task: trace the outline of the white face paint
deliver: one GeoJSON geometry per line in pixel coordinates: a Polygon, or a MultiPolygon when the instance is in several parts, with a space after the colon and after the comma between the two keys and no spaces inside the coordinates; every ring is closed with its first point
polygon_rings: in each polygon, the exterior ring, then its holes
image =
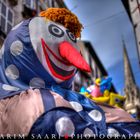
{"type": "Polygon", "coordinates": [[[69,64],[67,64],[68,62],[61,57],[59,51],[58,47],[61,42],[66,41],[68,42],[80,52],[80,51],[76,43],[76,39],[74,35],[71,32],[61,25],[45,19],[46,18],[39,17],[35,17],[37,18],[33,18],[30,22],[29,27],[30,38],[34,49],[37,55],[37,56],[44,67],[49,73],[56,81],[57,82],[62,82],[70,78],[74,75],[76,68],[73,66],[69,64]],[[45,46],[45,51],[43,48],[41,41],[41,39],[43,39],[46,45],[45,46]],[[46,62],[46,55],[48,56],[48,60],[46,62]]]}

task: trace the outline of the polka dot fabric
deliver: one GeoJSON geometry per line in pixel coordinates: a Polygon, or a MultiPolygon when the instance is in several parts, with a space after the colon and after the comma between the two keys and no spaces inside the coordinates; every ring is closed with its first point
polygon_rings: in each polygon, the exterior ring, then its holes
{"type": "MultiPolygon", "coordinates": [[[[39,60],[33,48],[29,32],[29,24],[31,21],[31,19],[22,22],[15,26],[8,35],[0,51],[0,99],[11,97],[29,89],[39,89],[42,96],[42,102],[43,100],[45,110],[44,114],[39,117],[35,122],[31,129],[30,134],[40,134],[42,135],[49,134],[47,135],[54,134],[61,137],[68,136],[72,136],[77,134],[81,134],[85,136],[102,135],[107,135],[113,136],[114,134],[118,136],[124,133],[127,135],[132,134],[139,134],[140,130],[139,126],[140,126],[139,122],[130,124],[126,123],[120,123],[112,124],[114,123],[106,124],[106,121],[104,111],[100,107],[90,100],[79,94],[75,92],[70,90],[71,88],[73,77],[58,84],[55,80],[43,66],[39,60]],[[53,103],[54,99],[53,95],[46,93],[51,91],[56,93],[63,97],[69,104],[72,108],[62,107],[57,107],[55,103],[53,103]]],[[[25,110],[20,110],[23,112],[25,110]]]]}
{"type": "MultiPolygon", "coordinates": [[[[31,20],[30,18],[29,20],[27,20],[23,21],[14,27],[8,35],[1,49],[0,50],[0,99],[1,99],[12,96],[18,94],[22,91],[29,89],[38,88],[47,88],[47,89],[51,88],[51,85],[56,85],[58,84],[49,73],[45,70],[43,66],[40,62],[33,48],[30,37],[29,28],[29,24],[31,20]]],[[[73,78],[66,80],[60,84],[62,87],[70,89],[73,78]]]]}
{"type": "Polygon", "coordinates": [[[96,133],[96,129],[92,123],[87,123],[85,119],[81,118],[78,113],[73,110],[67,108],[63,108],[63,107],[61,108],[57,108],[46,113],[40,118],[37,121],[33,126],[29,135],[36,134],[36,135],[41,134],[43,136],[45,136],[47,134],[54,134],[54,135],[63,137],[67,135],[67,136],[71,137],[77,134],[82,134],[87,135],[85,134],[90,134],[91,136],[96,133]],[[47,125],[49,126],[45,129],[40,129],[46,127],[45,123],[49,124],[47,125]],[[54,122],[54,124],[48,122],[51,122],[52,119],[54,122]]]}
{"type": "Polygon", "coordinates": [[[48,109],[46,109],[45,117],[48,117],[40,120],[48,120],[44,124],[49,124],[47,128],[44,128],[44,132],[52,128],[48,133],[53,133],[55,129],[57,135],[63,136],[67,133],[68,136],[71,136],[79,131],[85,134],[90,133],[91,135],[95,133],[96,129],[98,129],[98,133],[106,133],[105,126],[105,117],[103,111],[98,107],[90,102],[83,95],[82,97],[78,94],[74,92],[65,89],[70,89],[73,78],[60,83],[56,83],[52,76],[48,73],[39,60],[35,52],[30,39],[29,26],[30,20],[25,20],[14,27],[8,35],[0,52],[0,99],[1,99],[13,96],[29,89],[39,89],[45,92],[44,96],[41,91],[44,107],[48,109]],[[52,91],[64,97],[66,101],[68,101],[72,109],[64,108],[59,108],[53,103],[54,97],[50,96],[45,97],[46,93],[46,89],[52,91]],[[78,128],[81,124],[84,126],[79,129],[78,128]],[[55,87],[61,87],[60,89],[55,87]],[[82,98],[80,102],[79,98],[82,98]],[[50,107],[52,103],[54,105],[50,107]],[[46,103],[50,103],[48,104],[45,106],[46,103]],[[51,121],[52,119],[53,117],[53,121],[51,121]]]}

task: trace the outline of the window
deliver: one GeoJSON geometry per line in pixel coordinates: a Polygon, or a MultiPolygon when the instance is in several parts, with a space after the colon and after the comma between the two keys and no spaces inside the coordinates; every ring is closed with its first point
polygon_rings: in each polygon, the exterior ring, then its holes
{"type": "Polygon", "coordinates": [[[6,5],[2,0],[0,3],[0,26],[2,31],[7,34],[11,29],[14,23],[14,14],[12,9],[11,9],[7,6],[6,5]]]}
{"type": "Polygon", "coordinates": [[[1,17],[1,28],[4,32],[5,30],[6,21],[5,18],[1,17]]]}
{"type": "Polygon", "coordinates": [[[8,14],[8,22],[9,20],[12,24],[13,16],[13,15],[11,11],[9,9],[8,14]]]}
{"type": "Polygon", "coordinates": [[[2,14],[6,16],[6,5],[3,3],[1,3],[2,7],[1,8],[1,12],[4,13],[2,14]]]}

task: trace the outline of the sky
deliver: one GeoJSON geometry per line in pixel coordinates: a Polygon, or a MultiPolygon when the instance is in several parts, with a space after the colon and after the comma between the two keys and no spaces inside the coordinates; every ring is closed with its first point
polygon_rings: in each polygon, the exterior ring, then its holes
{"type": "Polygon", "coordinates": [[[122,40],[124,40],[129,57],[131,65],[136,82],[137,85],[140,86],[140,66],[139,66],[135,39],[134,34],[133,28],[128,16],[121,1],[122,0],[65,0],[65,2],[67,6],[71,11],[77,15],[82,24],[83,24],[84,28],[82,32],[82,40],[90,41],[96,53],[107,71],[109,75],[113,79],[113,83],[118,93],[122,94],[123,96],[123,90],[125,82],[124,81],[124,72],[123,51],[123,45],[122,40]]]}

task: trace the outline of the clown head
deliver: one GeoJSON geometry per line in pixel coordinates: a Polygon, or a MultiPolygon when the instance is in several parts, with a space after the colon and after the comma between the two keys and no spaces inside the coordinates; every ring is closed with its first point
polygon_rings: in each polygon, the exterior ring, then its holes
{"type": "Polygon", "coordinates": [[[41,13],[41,17],[36,17],[31,20],[29,26],[30,40],[31,38],[32,45],[37,56],[40,61],[44,67],[48,72],[55,80],[57,82],[62,82],[69,79],[74,76],[75,73],[77,68],[88,72],[90,71],[90,68],[86,62],[81,56],[79,47],[77,45],[77,37],[80,37],[80,33],[82,26],[79,22],[76,16],[69,11],[63,8],[51,8],[41,13]],[[72,19],[68,20],[69,16],[72,19]]]}

